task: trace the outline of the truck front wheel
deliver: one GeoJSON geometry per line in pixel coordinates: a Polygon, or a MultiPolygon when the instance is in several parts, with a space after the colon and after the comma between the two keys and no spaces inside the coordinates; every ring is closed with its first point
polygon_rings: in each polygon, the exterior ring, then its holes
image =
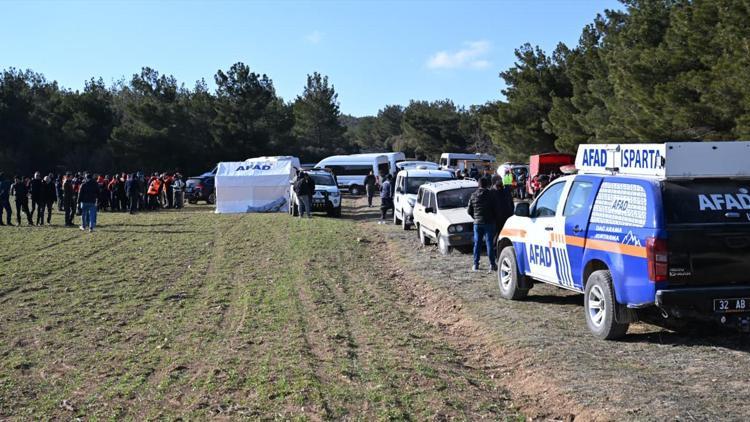
{"type": "Polygon", "coordinates": [[[499,258],[498,273],[498,284],[500,289],[500,293],[503,298],[511,300],[520,300],[525,298],[528,294],[528,289],[524,289],[519,286],[525,285],[523,278],[525,277],[518,269],[514,246],[506,246],[501,252],[499,258]]]}
{"type": "Polygon", "coordinates": [[[614,292],[611,273],[607,270],[599,270],[592,273],[589,277],[586,286],[584,298],[584,306],[587,325],[592,334],[601,339],[611,340],[623,337],[626,333],[630,323],[620,323],[615,320],[615,314],[618,307],[622,306],[615,301],[614,292]]]}

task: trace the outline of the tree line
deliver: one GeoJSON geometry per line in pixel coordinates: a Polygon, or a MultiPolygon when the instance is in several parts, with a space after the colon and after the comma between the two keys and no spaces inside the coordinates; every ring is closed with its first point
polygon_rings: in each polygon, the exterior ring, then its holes
{"type": "Polygon", "coordinates": [[[191,88],[149,67],[128,79],[106,86],[101,79],[90,79],[82,90],[68,90],[30,70],[5,69],[0,80],[0,171],[27,173],[33,170],[54,171],[87,169],[92,171],[179,170],[188,173],[205,171],[221,160],[239,160],[260,155],[294,155],[309,163],[332,154],[397,150],[418,158],[435,159],[443,151],[490,152],[504,159],[525,160],[531,154],[554,151],[574,152],[580,143],[747,139],[750,134],[750,6],[746,0],[623,0],[623,10],[607,10],[583,29],[577,45],[571,48],[562,43],[550,54],[528,43],[515,50],[515,65],[499,74],[504,84],[504,99],[464,108],[449,100],[413,101],[406,105],[386,105],[374,116],[356,117],[341,114],[335,86],[319,72],[309,75],[300,95],[288,102],[277,95],[271,78],[240,63],[214,74],[215,90],[202,79],[191,88]]]}

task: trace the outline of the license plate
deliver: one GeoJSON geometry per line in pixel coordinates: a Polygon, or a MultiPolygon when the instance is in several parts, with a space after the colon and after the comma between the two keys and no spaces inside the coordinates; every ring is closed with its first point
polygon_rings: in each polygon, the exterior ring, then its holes
{"type": "Polygon", "coordinates": [[[750,311],[750,298],[728,298],[724,299],[714,299],[713,302],[714,311],[718,313],[746,312],[750,311]]]}

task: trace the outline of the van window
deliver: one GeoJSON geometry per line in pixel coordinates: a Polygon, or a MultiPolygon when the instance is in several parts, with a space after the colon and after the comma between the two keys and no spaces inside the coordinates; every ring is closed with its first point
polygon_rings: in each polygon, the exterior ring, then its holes
{"type": "Polygon", "coordinates": [[[556,215],[556,210],[560,200],[565,183],[563,182],[559,182],[548,187],[537,200],[531,215],[532,218],[541,217],[552,217],[556,215]]]}
{"type": "Polygon", "coordinates": [[[708,180],[676,181],[664,181],[662,187],[666,224],[696,224],[719,223],[739,223],[750,224],[750,181],[745,181],[726,179],[706,179],[708,180]]]}
{"type": "Polygon", "coordinates": [[[379,164],[378,165],[378,174],[381,175],[385,175],[389,173],[390,173],[390,167],[388,163],[381,163],[379,164]]]}
{"type": "Polygon", "coordinates": [[[614,182],[603,182],[595,199],[590,220],[591,223],[636,227],[645,227],[647,216],[647,195],[643,186],[634,183],[614,182]]]}
{"type": "Polygon", "coordinates": [[[372,169],[370,165],[340,165],[328,167],[338,176],[367,176],[372,169]]]}
{"type": "Polygon", "coordinates": [[[584,207],[588,202],[592,191],[593,183],[589,181],[574,181],[571,187],[563,212],[563,216],[573,216],[584,210],[584,207]]]}

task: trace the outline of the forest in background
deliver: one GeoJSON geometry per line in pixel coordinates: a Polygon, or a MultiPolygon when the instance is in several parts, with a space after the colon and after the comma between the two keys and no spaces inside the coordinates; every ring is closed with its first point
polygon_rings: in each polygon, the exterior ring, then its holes
{"type": "Polygon", "coordinates": [[[412,157],[435,159],[443,151],[492,152],[501,160],[525,160],[531,154],[554,151],[574,152],[580,143],[631,142],[662,142],[668,140],[750,140],[750,2],[746,0],[624,0],[622,10],[606,10],[583,29],[577,46],[559,45],[550,54],[528,43],[515,50],[516,64],[498,74],[505,86],[502,100],[466,107],[455,105],[451,100],[413,101],[406,105],[386,105],[374,116],[355,117],[342,114],[333,81],[315,71],[309,75],[301,93],[290,101],[277,96],[271,77],[254,72],[241,62],[214,74],[215,90],[202,79],[190,87],[147,66],[132,77],[107,86],[101,78],[88,80],[82,90],[69,90],[31,70],[6,68],[0,76],[0,172],[21,173],[40,171],[88,170],[101,172],[175,170],[191,174],[208,170],[217,162],[266,155],[295,155],[310,163],[331,154],[399,150],[412,157]]]}

